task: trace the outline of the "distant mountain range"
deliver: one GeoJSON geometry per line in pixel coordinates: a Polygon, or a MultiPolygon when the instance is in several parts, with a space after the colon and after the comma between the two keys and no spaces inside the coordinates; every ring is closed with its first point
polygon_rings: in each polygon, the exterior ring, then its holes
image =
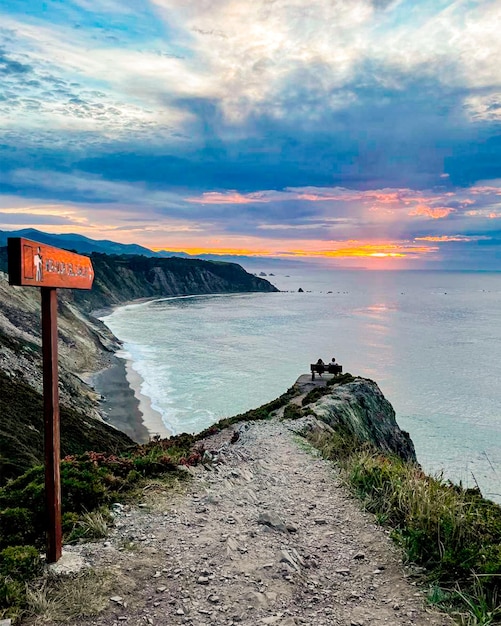
{"type": "MultiPolygon", "coordinates": [[[[121,255],[141,255],[150,257],[165,258],[171,257],[192,258],[214,261],[221,261],[241,264],[249,268],[276,267],[287,265],[291,267],[291,262],[279,259],[247,256],[229,255],[203,254],[195,256],[182,252],[163,250],[157,252],[137,244],[124,244],[108,240],[96,240],[77,234],[50,234],[31,228],[14,231],[0,231],[0,246],[6,246],[8,237],[22,237],[60,248],[72,250],[84,254],[89,254],[93,252],[121,255]]],[[[294,265],[301,265],[300,261],[294,261],[294,265]]]]}
{"type": "MultiPolygon", "coordinates": [[[[135,244],[123,244],[107,240],[94,240],[79,234],[51,234],[40,231],[36,229],[28,228],[15,231],[0,231],[0,246],[6,246],[8,237],[21,237],[33,240],[38,241],[44,244],[66,249],[70,249],[83,254],[89,254],[93,252],[99,252],[107,254],[119,254],[136,255],[138,254],[151,257],[160,257],[175,256],[174,252],[157,253],[145,247],[135,244]]],[[[181,253],[176,256],[185,256],[181,253]]]]}

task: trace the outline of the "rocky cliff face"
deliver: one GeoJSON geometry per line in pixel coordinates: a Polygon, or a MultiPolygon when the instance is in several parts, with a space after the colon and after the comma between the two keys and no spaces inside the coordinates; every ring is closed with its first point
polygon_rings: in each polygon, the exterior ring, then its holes
{"type": "Polygon", "coordinates": [[[372,380],[361,378],[355,378],[352,382],[332,386],[327,394],[306,407],[309,412],[330,427],[334,428],[338,427],[356,436],[359,440],[368,442],[385,452],[398,455],[405,460],[417,462],[413,443],[408,433],[401,430],[396,421],[395,412],[392,406],[384,396],[376,383],[372,380]]]}
{"type": "Polygon", "coordinates": [[[74,291],[73,296],[79,307],[87,311],[118,304],[135,299],[187,295],[218,293],[253,292],[274,292],[279,291],[266,280],[250,275],[238,264],[191,259],[173,258],[155,258],[140,256],[113,256],[95,253],[91,255],[96,277],[92,291],[74,291]]]}

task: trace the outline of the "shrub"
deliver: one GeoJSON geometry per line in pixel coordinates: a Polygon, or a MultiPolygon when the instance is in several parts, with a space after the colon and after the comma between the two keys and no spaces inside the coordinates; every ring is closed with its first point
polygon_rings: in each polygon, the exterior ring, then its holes
{"type": "Polygon", "coordinates": [[[79,514],[72,512],[65,512],[62,516],[62,530],[64,535],[70,535],[79,521],[79,514]]]}
{"type": "Polygon", "coordinates": [[[35,547],[27,545],[11,546],[5,549],[0,552],[0,574],[13,580],[24,581],[30,580],[36,577],[41,571],[41,562],[39,553],[35,547]]]}
{"type": "Polygon", "coordinates": [[[298,405],[294,404],[289,404],[284,407],[283,419],[295,420],[303,417],[303,411],[298,405]]]}
{"type": "Polygon", "coordinates": [[[18,580],[15,580],[8,576],[4,576],[0,575],[0,619],[10,617],[15,619],[22,611],[22,607],[24,606],[26,597],[25,592],[25,583],[18,580]]]}
{"type": "Polygon", "coordinates": [[[26,508],[14,507],[16,508],[8,508],[0,512],[0,549],[7,547],[9,545],[17,545],[30,544],[35,540],[36,534],[32,512],[26,508]]]}

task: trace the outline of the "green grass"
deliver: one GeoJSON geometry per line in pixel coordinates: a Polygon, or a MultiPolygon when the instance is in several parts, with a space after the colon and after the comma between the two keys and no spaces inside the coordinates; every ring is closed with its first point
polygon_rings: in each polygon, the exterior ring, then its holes
{"type": "Polygon", "coordinates": [[[344,430],[331,435],[324,433],[311,436],[310,440],[326,457],[336,462],[347,485],[362,502],[365,509],[374,514],[377,521],[389,527],[393,539],[401,546],[405,560],[425,568],[427,580],[447,596],[449,609],[463,624],[494,624],[501,619],[501,611],[498,601],[501,578],[501,507],[485,498],[475,489],[465,489],[437,477],[428,476],[416,465],[405,462],[397,456],[386,456],[367,444],[362,444],[344,430]]]}
{"type": "Polygon", "coordinates": [[[325,386],[316,387],[309,392],[302,400],[302,407],[315,402],[325,395],[332,393],[332,387],[349,383],[354,381],[356,378],[349,373],[344,373],[327,380],[325,386]]]}
{"type": "MultiPolygon", "coordinates": [[[[90,452],[76,456],[67,456],[61,463],[62,502],[64,542],[71,542],[105,537],[112,520],[107,507],[111,503],[143,495],[143,490],[148,481],[165,476],[175,476],[178,480],[186,480],[186,473],[179,470],[179,465],[192,465],[200,462],[203,449],[193,450],[195,438],[189,435],[181,435],[164,440],[159,440],[135,447],[118,455],[90,452]]],[[[39,551],[44,549],[45,538],[44,469],[38,465],[16,479],[10,481],[0,491],[0,618],[9,617],[15,620],[29,609],[29,596],[26,585],[40,574],[40,562],[39,551]]],[[[32,598],[39,597],[40,603],[45,596],[39,589],[32,598]]],[[[169,487],[169,481],[164,481],[165,489],[169,487]]]]}

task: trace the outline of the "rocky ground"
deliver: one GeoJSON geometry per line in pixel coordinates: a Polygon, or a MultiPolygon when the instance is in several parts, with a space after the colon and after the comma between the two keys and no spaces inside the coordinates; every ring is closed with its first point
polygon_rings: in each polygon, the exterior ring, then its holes
{"type": "Polygon", "coordinates": [[[121,624],[138,625],[266,625],[289,626],[302,624],[314,626],[411,625],[451,625],[451,619],[426,607],[412,572],[404,567],[386,532],[375,524],[371,516],[362,513],[340,482],[332,465],[309,451],[295,432],[306,418],[295,422],[271,421],[246,424],[238,429],[239,438],[228,429],[207,442],[208,450],[217,450],[213,463],[190,470],[194,477],[182,493],[174,494],[153,489],[140,507],[116,507],[116,525],[106,542],[71,547],[71,552],[80,554],[95,570],[112,569],[114,582],[106,609],[99,617],[76,620],[75,625],[113,626],[121,624]]]}

